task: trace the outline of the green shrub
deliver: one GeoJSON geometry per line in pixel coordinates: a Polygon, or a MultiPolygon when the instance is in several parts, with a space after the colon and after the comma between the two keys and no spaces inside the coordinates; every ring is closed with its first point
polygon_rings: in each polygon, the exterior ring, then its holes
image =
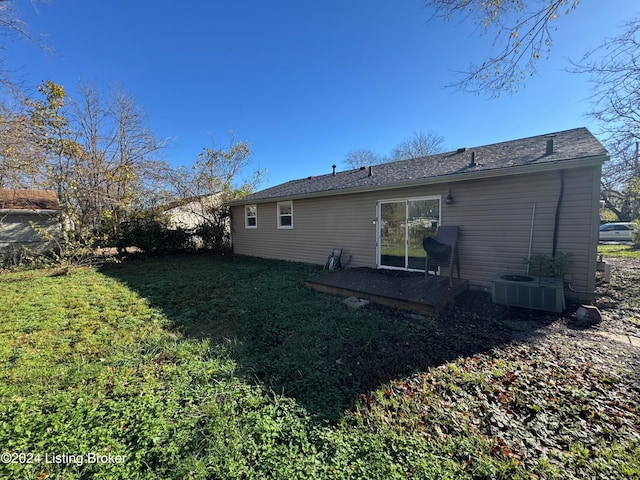
{"type": "Polygon", "coordinates": [[[230,250],[230,221],[231,213],[230,208],[226,205],[211,205],[206,210],[207,217],[202,224],[195,229],[194,234],[201,240],[202,248],[218,253],[230,250]]]}
{"type": "Polygon", "coordinates": [[[0,253],[0,264],[4,269],[11,268],[23,265],[31,256],[31,252],[24,246],[14,246],[10,246],[0,253]]]}
{"type": "Polygon", "coordinates": [[[150,210],[151,211],[139,212],[126,222],[120,226],[120,236],[118,244],[127,247],[136,247],[148,254],[167,254],[194,250],[193,233],[186,229],[178,227],[176,228],[169,228],[168,220],[156,211],[150,210]]]}
{"type": "Polygon", "coordinates": [[[532,275],[554,277],[559,277],[566,273],[572,263],[572,253],[559,252],[553,257],[536,252],[523,262],[529,265],[529,273],[532,275]]]}

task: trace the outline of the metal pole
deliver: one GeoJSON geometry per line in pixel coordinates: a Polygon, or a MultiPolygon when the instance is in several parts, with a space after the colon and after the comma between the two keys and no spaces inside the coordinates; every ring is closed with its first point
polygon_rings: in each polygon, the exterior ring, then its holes
{"type": "Polygon", "coordinates": [[[534,229],[534,224],[536,209],[536,203],[534,202],[533,204],[531,220],[530,235],[528,252],[527,267],[527,274],[529,274],[530,266],[530,262],[532,246],[533,233],[534,229]]]}

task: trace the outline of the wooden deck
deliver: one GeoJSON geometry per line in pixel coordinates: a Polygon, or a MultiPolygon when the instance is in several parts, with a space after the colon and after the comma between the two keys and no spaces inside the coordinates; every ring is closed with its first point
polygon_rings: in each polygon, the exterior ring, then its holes
{"type": "Polygon", "coordinates": [[[315,290],[326,293],[348,297],[352,296],[365,299],[375,303],[391,307],[414,312],[424,315],[432,315],[436,314],[458,295],[468,289],[468,280],[453,278],[453,287],[450,287],[448,277],[436,277],[430,276],[426,281],[423,273],[389,270],[379,270],[367,268],[355,268],[320,275],[307,281],[306,285],[315,290]]]}

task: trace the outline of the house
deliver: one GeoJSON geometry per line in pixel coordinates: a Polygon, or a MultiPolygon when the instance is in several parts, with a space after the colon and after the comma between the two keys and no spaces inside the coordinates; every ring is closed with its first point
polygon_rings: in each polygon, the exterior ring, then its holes
{"type": "Polygon", "coordinates": [[[162,213],[167,220],[168,228],[173,230],[182,229],[190,233],[193,244],[196,248],[211,248],[215,249],[228,248],[228,243],[230,227],[227,208],[223,201],[225,195],[221,192],[196,196],[172,202],[161,208],[162,213]]]}
{"type": "Polygon", "coordinates": [[[162,207],[163,214],[168,220],[170,228],[180,228],[188,230],[195,230],[210,219],[211,215],[210,210],[221,205],[221,193],[210,194],[190,197],[182,200],[177,200],[169,203],[162,207]]]}
{"type": "Polygon", "coordinates": [[[37,253],[41,253],[52,248],[61,231],[61,214],[59,202],[56,192],[48,190],[24,190],[0,189],[0,253],[25,247],[37,253]]]}
{"type": "Polygon", "coordinates": [[[598,239],[600,178],[602,165],[609,157],[603,146],[585,127],[533,137],[442,153],[425,157],[339,172],[334,169],[328,174],[290,181],[258,192],[232,203],[232,240],[234,251],[239,254],[322,264],[335,247],[343,248],[342,263],[349,266],[413,270],[424,269],[423,237],[434,234],[439,225],[460,226],[459,248],[461,277],[468,280],[470,288],[489,290],[495,276],[504,273],[522,274],[528,272],[525,260],[532,254],[571,253],[572,263],[565,278],[576,291],[586,292],[594,290],[598,239]]]}

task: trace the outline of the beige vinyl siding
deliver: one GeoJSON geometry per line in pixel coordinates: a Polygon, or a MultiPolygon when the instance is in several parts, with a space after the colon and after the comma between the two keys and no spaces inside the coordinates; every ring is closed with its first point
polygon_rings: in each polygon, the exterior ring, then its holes
{"type": "MultiPolygon", "coordinates": [[[[376,203],[381,200],[398,199],[437,195],[442,199],[442,225],[458,225],[461,229],[460,247],[461,275],[477,288],[489,289],[494,276],[499,273],[526,273],[527,267],[524,261],[528,254],[533,203],[536,207],[531,252],[551,255],[556,207],[560,190],[560,171],[547,172],[463,181],[454,183],[293,200],[294,228],[289,230],[277,229],[277,202],[258,203],[258,229],[244,229],[244,206],[233,206],[233,244],[235,253],[272,258],[323,264],[334,247],[343,248],[343,264],[350,260],[349,267],[376,267],[376,203]],[[443,202],[451,188],[454,200],[450,206],[443,202]]],[[[573,253],[572,284],[577,290],[593,290],[594,284],[597,240],[600,168],[589,167],[564,170],[564,195],[561,207],[557,251],[573,253]]]]}
{"type": "Polygon", "coordinates": [[[235,253],[319,264],[324,264],[333,248],[344,248],[343,263],[352,257],[351,266],[375,266],[375,226],[373,222],[376,210],[374,201],[359,195],[341,195],[343,196],[293,200],[293,229],[277,229],[277,206],[275,202],[258,204],[258,227],[252,230],[245,229],[239,215],[243,214],[243,207],[232,207],[233,226],[232,235],[235,253]]]}
{"type": "MultiPolygon", "coordinates": [[[[535,213],[531,243],[531,252],[552,255],[555,214],[560,191],[560,173],[556,171],[525,176],[507,177],[458,184],[454,189],[455,205],[443,212],[443,224],[460,225],[462,230],[460,243],[461,273],[475,286],[489,288],[493,277],[499,273],[526,273],[527,267],[524,260],[528,255],[533,209],[535,202],[535,213]]],[[[592,168],[565,170],[564,179],[565,185],[559,220],[557,252],[572,252],[572,266],[569,271],[574,288],[581,290],[592,290],[594,286],[596,251],[597,247],[599,170],[592,168]]]]}

